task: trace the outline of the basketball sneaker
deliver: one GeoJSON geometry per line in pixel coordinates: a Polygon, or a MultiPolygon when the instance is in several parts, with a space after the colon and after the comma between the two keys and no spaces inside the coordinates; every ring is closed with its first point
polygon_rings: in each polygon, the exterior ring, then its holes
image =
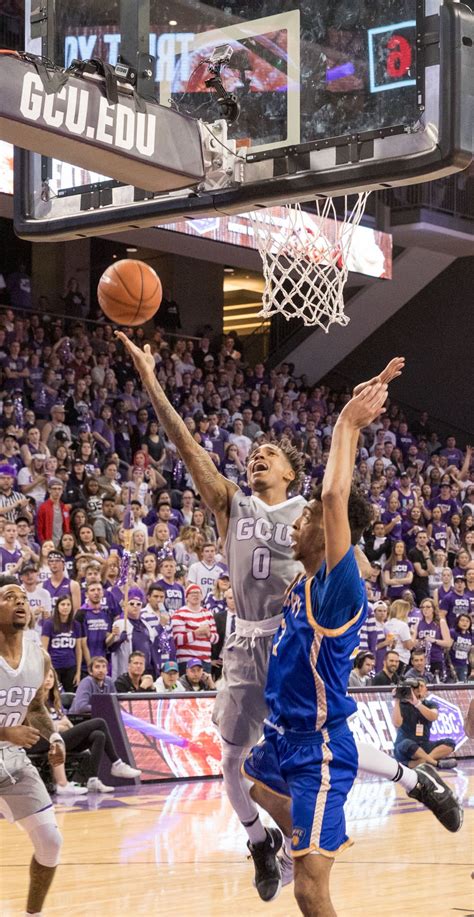
{"type": "Polygon", "coordinates": [[[58,796],[67,795],[85,795],[88,791],[87,787],[80,786],[80,785],[74,782],[69,782],[65,785],[56,784],[56,793],[58,796]]]}
{"type": "Polygon", "coordinates": [[[119,759],[111,765],[111,775],[118,778],[120,777],[126,779],[132,779],[141,775],[141,770],[133,768],[126,763],[119,759]]]}
{"type": "Polygon", "coordinates": [[[435,816],[448,831],[455,832],[460,829],[463,821],[463,809],[452,791],[432,765],[424,763],[414,769],[419,780],[413,790],[409,792],[408,796],[417,800],[433,812],[435,816]]]}
{"type": "Polygon", "coordinates": [[[109,786],[104,784],[99,778],[95,777],[90,777],[87,783],[87,788],[88,792],[93,793],[111,793],[118,789],[117,787],[109,786]]]}
{"type": "Polygon", "coordinates": [[[282,833],[277,828],[266,828],[267,839],[260,843],[252,844],[248,840],[247,845],[254,863],[255,873],[255,886],[261,899],[266,902],[272,901],[280,893],[282,882],[280,864],[277,855],[283,843],[282,833]]]}

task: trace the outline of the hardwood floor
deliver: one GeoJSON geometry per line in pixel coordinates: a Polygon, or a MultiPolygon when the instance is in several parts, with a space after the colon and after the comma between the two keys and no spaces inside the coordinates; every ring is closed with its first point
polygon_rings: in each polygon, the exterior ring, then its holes
{"type": "MultiPolygon", "coordinates": [[[[151,785],[108,796],[88,796],[56,806],[64,841],[62,861],[45,909],[45,917],[128,917],[132,915],[165,915],[169,917],[254,917],[291,917],[299,913],[289,885],[270,906],[260,902],[252,885],[252,868],[246,857],[245,836],[228,803],[220,779],[190,783],[151,785]]],[[[332,876],[333,898],[339,917],[474,917],[474,882],[471,876],[474,866],[474,824],[474,762],[465,762],[462,769],[445,777],[464,800],[465,818],[462,830],[453,836],[444,830],[431,814],[392,784],[358,779],[347,805],[349,831],[355,843],[334,865],[332,876]]],[[[25,834],[2,820],[0,824],[0,892],[2,917],[18,917],[23,914],[30,846],[25,834]]]]}

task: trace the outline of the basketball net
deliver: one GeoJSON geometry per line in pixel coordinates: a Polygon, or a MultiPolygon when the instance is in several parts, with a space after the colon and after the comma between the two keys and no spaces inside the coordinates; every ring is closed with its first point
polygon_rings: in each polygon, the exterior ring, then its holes
{"type": "Polygon", "coordinates": [[[303,211],[300,204],[284,206],[285,219],[274,220],[270,209],[263,209],[250,214],[257,246],[263,261],[264,287],[260,316],[267,318],[279,313],[288,320],[295,317],[302,319],[306,326],[320,326],[326,333],[333,322],[346,326],[350,319],[344,312],[344,291],[349,269],[348,259],[355,229],[361,221],[370,191],[358,194],[353,209],[348,209],[348,197],[344,197],[344,216],[337,215],[333,198],[316,199],[316,214],[303,211]]]}

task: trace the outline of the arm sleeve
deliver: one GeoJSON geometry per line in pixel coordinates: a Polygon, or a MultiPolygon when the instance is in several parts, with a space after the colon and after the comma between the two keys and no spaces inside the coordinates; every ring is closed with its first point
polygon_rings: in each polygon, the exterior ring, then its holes
{"type": "MultiPolygon", "coordinates": [[[[317,577],[313,579],[311,589],[312,613],[316,624],[330,632],[336,632],[342,628],[346,630],[357,621],[361,622],[366,604],[365,588],[360,576],[353,548],[351,545],[345,555],[326,577],[318,586],[317,577]]],[[[328,633],[328,636],[337,636],[337,633],[328,633]]]]}

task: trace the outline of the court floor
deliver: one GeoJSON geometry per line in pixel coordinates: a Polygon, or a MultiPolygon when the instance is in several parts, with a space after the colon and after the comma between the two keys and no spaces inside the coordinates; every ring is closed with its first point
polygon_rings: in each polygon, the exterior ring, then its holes
{"type": "MultiPolygon", "coordinates": [[[[107,796],[88,796],[56,806],[65,841],[63,855],[44,917],[66,917],[157,915],[176,917],[251,917],[291,917],[298,914],[290,885],[270,906],[261,903],[252,884],[252,868],[246,857],[245,836],[229,805],[220,780],[142,786],[107,796]]],[[[474,760],[445,776],[466,806],[463,829],[453,836],[444,830],[431,814],[394,785],[369,779],[358,780],[347,803],[348,830],[356,844],[338,859],[332,871],[333,896],[338,915],[356,917],[474,917],[474,760]]],[[[28,864],[31,853],[28,839],[16,828],[0,820],[0,896],[2,917],[18,917],[23,914],[28,864]]]]}

